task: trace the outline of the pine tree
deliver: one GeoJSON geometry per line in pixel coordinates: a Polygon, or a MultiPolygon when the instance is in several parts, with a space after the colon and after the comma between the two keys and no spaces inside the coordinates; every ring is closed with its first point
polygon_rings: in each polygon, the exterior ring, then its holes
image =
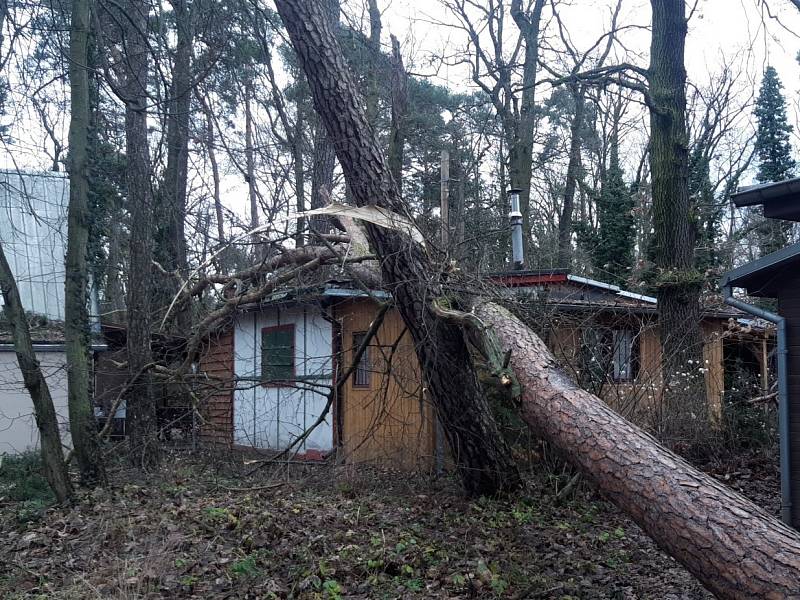
{"type": "Polygon", "coordinates": [[[632,212],[634,204],[633,196],[624,181],[624,174],[619,162],[619,142],[616,127],[610,143],[609,165],[603,176],[601,193],[597,202],[598,230],[590,247],[592,262],[596,270],[600,271],[603,279],[608,279],[617,284],[624,284],[629,276],[632,267],[635,236],[634,223],[632,212]]]}
{"type": "Polygon", "coordinates": [[[755,109],[755,115],[758,127],[755,149],[758,155],[759,163],[757,179],[760,183],[775,182],[792,177],[796,162],[791,158],[791,146],[789,138],[793,128],[787,121],[785,101],[782,91],[783,86],[774,67],[768,66],[765,71],[755,109]]]}
{"type": "MultiPolygon", "coordinates": [[[[757,123],[757,134],[755,148],[759,162],[759,166],[756,178],[758,182],[764,183],[781,181],[792,177],[795,166],[789,137],[793,128],[787,121],[785,101],[782,92],[782,86],[776,70],[769,65],[765,71],[755,109],[755,115],[757,123]]],[[[756,229],[761,255],[772,252],[786,245],[791,231],[791,224],[761,218],[756,229]]]]}

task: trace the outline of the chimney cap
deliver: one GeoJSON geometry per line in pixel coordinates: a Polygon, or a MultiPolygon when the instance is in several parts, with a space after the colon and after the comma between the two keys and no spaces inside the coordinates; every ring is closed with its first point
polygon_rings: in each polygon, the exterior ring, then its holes
{"type": "Polygon", "coordinates": [[[523,191],[521,188],[511,187],[513,188],[509,188],[507,192],[509,194],[519,194],[523,191]]]}

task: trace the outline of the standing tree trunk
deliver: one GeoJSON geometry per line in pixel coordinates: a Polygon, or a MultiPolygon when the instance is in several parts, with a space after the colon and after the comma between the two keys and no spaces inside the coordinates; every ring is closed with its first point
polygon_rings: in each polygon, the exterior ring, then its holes
{"type": "Polygon", "coordinates": [[[130,379],[135,382],[127,398],[127,429],[132,463],[141,468],[150,468],[159,462],[156,404],[148,368],[152,361],[151,338],[151,317],[153,238],[153,201],[147,127],[148,44],[143,34],[147,31],[149,2],[141,0],[127,0],[126,11],[128,21],[126,29],[127,48],[126,63],[128,69],[124,94],[127,167],[127,197],[130,215],[130,240],[127,309],[127,347],[130,379]]]}
{"type": "Polygon", "coordinates": [[[368,59],[369,71],[367,75],[366,113],[368,122],[375,127],[378,110],[379,92],[379,78],[381,58],[381,49],[380,45],[382,28],[381,14],[377,0],[368,0],[368,8],[370,27],[370,35],[367,42],[370,51],[368,59]]]}
{"type": "Polygon", "coordinates": [[[649,74],[651,139],[650,154],[652,181],[654,231],[652,250],[655,261],[659,324],[663,354],[663,370],[666,387],[664,403],[663,439],[673,444],[693,444],[708,431],[708,411],[703,378],[696,365],[702,364],[702,338],[699,300],[702,278],[694,269],[695,234],[690,218],[688,147],[685,114],[686,110],[684,52],[687,28],[684,0],[652,0],[652,36],[649,74]]]}
{"type": "Polygon", "coordinates": [[[399,191],[402,197],[402,172],[404,160],[404,150],[405,136],[404,123],[408,100],[408,76],[404,67],[399,42],[396,37],[391,35],[392,53],[391,94],[391,119],[388,154],[388,165],[399,191]]]}
{"type": "MultiPolygon", "coordinates": [[[[331,202],[332,198],[334,172],[335,168],[336,154],[323,124],[317,121],[315,130],[312,163],[311,197],[310,204],[311,209],[322,208],[331,202]]],[[[312,216],[310,226],[312,230],[321,233],[328,233],[334,221],[326,216],[312,216]]]]}
{"type": "MultiPolygon", "coordinates": [[[[293,163],[295,183],[296,203],[296,208],[297,212],[302,212],[306,210],[305,205],[305,170],[303,148],[304,134],[303,130],[305,119],[304,109],[301,102],[296,103],[296,116],[293,133],[290,138],[292,145],[293,163]]],[[[302,246],[304,243],[304,219],[301,217],[297,219],[297,229],[295,239],[296,246],[302,246]]]]}
{"type": "MultiPolygon", "coordinates": [[[[185,232],[188,168],[189,131],[191,100],[191,56],[193,35],[190,11],[185,0],[170,0],[173,8],[176,32],[176,46],[168,104],[167,125],[167,163],[165,173],[164,207],[163,235],[164,266],[169,272],[178,271],[185,275],[188,268],[185,232]]],[[[163,287],[158,295],[169,303],[178,292],[179,282],[175,277],[168,276],[163,279],[163,287]]],[[[191,313],[187,310],[181,309],[176,312],[176,331],[185,332],[191,328],[191,313]]]]}
{"type": "MultiPolygon", "coordinates": [[[[259,210],[255,182],[255,170],[253,140],[253,120],[251,106],[252,96],[253,92],[249,74],[247,74],[244,85],[245,121],[245,148],[246,170],[246,181],[248,185],[248,192],[250,211],[250,223],[251,229],[256,229],[259,225],[259,210]]],[[[255,233],[252,239],[254,255],[261,256],[258,247],[260,236],[255,233]]]]}
{"type": "Polygon", "coordinates": [[[18,364],[23,377],[24,384],[30,395],[34,406],[35,418],[40,437],[41,450],[45,476],[59,503],[67,500],[72,494],[72,488],[63,454],[56,413],[49,389],[33,349],[28,323],[15,280],[1,245],[0,246],[0,291],[4,300],[4,313],[12,325],[14,346],[18,364]]]}
{"type": "Polygon", "coordinates": [[[543,342],[518,319],[497,305],[485,304],[476,308],[476,315],[488,328],[488,336],[494,338],[500,355],[507,349],[512,350],[510,363],[522,387],[521,415],[530,427],[555,447],[595,483],[603,494],[625,512],[663,549],[680,562],[720,599],[769,599],[796,598],[800,587],[800,535],[718,481],[699,471],[613,411],[605,402],[579,387],[561,370],[543,342]]]}
{"type": "MultiPolygon", "coordinates": [[[[382,275],[411,334],[429,393],[437,409],[466,491],[472,494],[491,494],[520,486],[520,475],[491,415],[487,401],[481,390],[460,328],[436,317],[431,301],[443,293],[440,278],[422,247],[397,231],[368,224],[367,229],[373,246],[381,259],[382,275]]],[[[318,114],[327,128],[354,199],[359,206],[373,204],[404,215],[407,211],[362,107],[355,84],[330,25],[316,3],[299,0],[278,0],[276,4],[307,77],[318,114]]]]}
{"type": "Polygon", "coordinates": [[[581,152],[583,123],[585,110],[584,87],[575,83],[572,87],[572,94],[575,105],[573,119],[570,126],[570,133],[571,137],[567,172],[562,210],[559,220],[558,237],[558,259],[557,263],[559,267],[569,268],[571,262],[572,248],[572,225],[574,206],[574,201],[577,184],[581,169],[581,152]]]}
{"type": "Polygon", "coordinates": [[[105,479],[95,424],[94,412],[90,395],[89,374],[90,348],[87,285],[88,278],[87,249],[89,228],[88,187],[89,102],[88,59],[89,0],[73,0],[70,34],[70,88],[71,102],[69,136],[69,168],[70,190],[68,213],[68,232],[65,268],[65,350],[67,362],[68,401],[71,436],[83,486],[93,486],[105,479]]]}
{"type": "MultiPolygon", "coordinates": [[[[125,309],[125,293],[121,275],[121,268],[123,251],[122,224],[119,219],[111,219],[108,243],[108,256],[106,262],[105,274],[106,282],[103,293],[102,311],[105,319],[110,312],[113,316],[111,321],[122,324],[125,309]]],[[[113,205],[119,216],[123,212],[116,198],[113,205]]]]}
{"type": "MultiPolygon", "coordinates": [[[[336,155],[335,151],[324,126],[318,119],[314,119],[315,123],[312,156],[312,172],[310,208],[315,209],[324,207],[332,201],[336,155]]],[[[337,220],[321,215],[317,215],[310,218],[310,230],[320,233],[328,233],[331,228],[336,226],[337,220]]],[[[339,25],[340,4],[339,0],[327,0],[323,5],[331,27],[335,32],[339,25]]]]}
{"type": "Polygon", "coordinates": [[[197,96],[200,103],[206,124],[206,137],[205,142],[210,165],[213,184],[213,197],[217,230],[217,245],[222,246],[225,242],[224,217],[221,196],[221,181],[218,163],[214,146],[215,142],[214,123],[210,107],[206,99],[198,92],[197,96]]]}

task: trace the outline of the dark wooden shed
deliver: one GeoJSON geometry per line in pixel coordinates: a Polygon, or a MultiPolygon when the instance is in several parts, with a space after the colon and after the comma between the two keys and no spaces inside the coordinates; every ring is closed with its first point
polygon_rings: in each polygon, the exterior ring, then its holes
{"type": "MultiPolygon", "coordinates": [[[[778,339],[779,351],[785,353],[785,373],[781,374],[779,365],[779,379],[783,376],[784,381],[779,383],[779,391],[783,385],[785,409],[781,411],[781,442],[782,514],[784,521],[790,522],[795,528],[800,528],[800,243],[795,243],[729,272],[721,279],[721,286],[728,296],[736,288],[745,290],[748,296],[777,299],[778,317],[784,320],[783,344],[778,339]]],[[[800,222],[800,177],[790,180],[742,189],[732,197],[737,207],[762,206],[765,217],[800,222]]],[[[757,311],[765,311],[757,307],[750,307],[757,311]]],[[[731,297],[732,303],[741,301],[731,297]]]]}

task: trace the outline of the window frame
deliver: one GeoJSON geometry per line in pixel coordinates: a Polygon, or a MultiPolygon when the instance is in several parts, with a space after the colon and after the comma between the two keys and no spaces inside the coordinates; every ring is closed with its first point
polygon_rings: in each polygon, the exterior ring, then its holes
{"type": "Polygon", "coordinates": [[[296,340],[296,329],[294,323],[271,326],[261,328],[261,336],[259,341],[261,361],[259,376],[261,386],[267,388],[273,388],[292,387],[296,381],[297,373],[296,340]],[[264,366],[265,354],[264,337],[265,333],[278,332],[281,331],[287,331],[291,332],[291,355],[292,361],[291,370],[292,370],[290,379],[270,380],[265,380],[264,375],[264,366]]]}
{"type": "MultiPolygon", "coordinates": [[[[370,363],[370,350],[371,344],[367,344],[364,352],[360,358],[359,363],[354,367],[351,380],[353,389],[370,389],[372,385],[372,371],[370,363]],[[366,383],[360,383],[358,378],[359,372],[365,374],[366,378],[366,383]]],[[[367,335],[367,331],[357,331],[352,333],[351,363],[357,350],[363,342],[367,335]]]]}
{"type": "Polygon", "coordinates": [[[601,379],[612,384],[632,384],[638,380],[641,364],[640,332],[631,327],[623,326],[591,326],[584,329],[581,335],[581,344],[591,348],[588,359],[595,358],[596,366],[589,364],[586,358],[582,359],[582,368],[588,377],[587,382],[602,383],[601,379]],[[628,368],[624,377],[617,374],[623,371],[623,363],[618,361],[620,348],[618,342],[624,336],[629,336],[628,368]],[[587,339],[588,335],[595,336],[595,343],[590,345],[587,339]],[[597,362],[598,357],[603,360],[597,362]],[[596,351],[599,345],[600,352],[596,351]]]}
{"type": "Polygon", "coordinates": [[[611,328],[611,350],[612,356],[610,377],[612,382],[617,383],[633,383],[637,380],[640,366],[640,359],[639,336],[632,328],[626,327],[620,327],[616,328],[611,328]],[[627,337],[629,341],[627,356],[627,368],[623,377],[617,374],[623,372],[622,364],[618,364],[620,345],[617,341],[623,337],[627,337]]]}

